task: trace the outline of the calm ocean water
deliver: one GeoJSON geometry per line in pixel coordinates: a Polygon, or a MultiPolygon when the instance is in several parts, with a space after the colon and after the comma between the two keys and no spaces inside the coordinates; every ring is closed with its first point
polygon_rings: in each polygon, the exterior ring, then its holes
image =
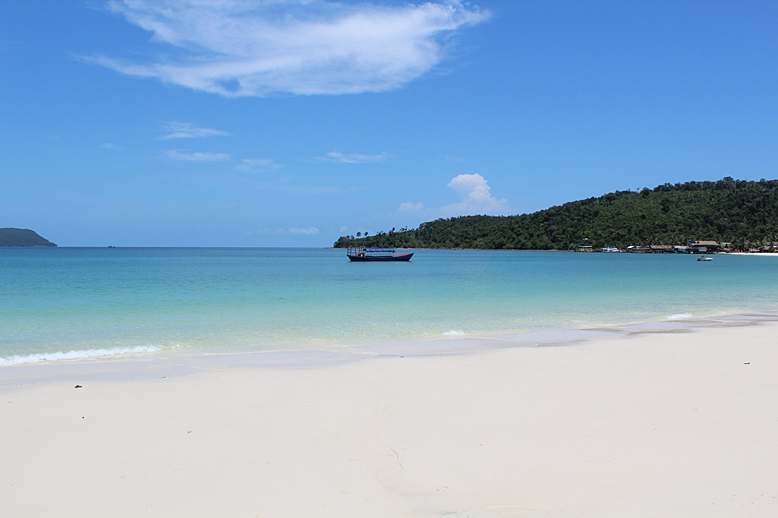
{"type": "Polygon", "coordinates": [[[418,251],[410,263],[350,263],[341,249],[96,249],[82,248],[24,249],[0,249],[0,365],[150,352],[173,349],[196,352],[231,352],[305,349],[330,350],[360,345],[567,329],[743,312],[778,310],[778,257],[716,256],[713,262],[698,263],[693,256],[489,251],[418,251]]]}

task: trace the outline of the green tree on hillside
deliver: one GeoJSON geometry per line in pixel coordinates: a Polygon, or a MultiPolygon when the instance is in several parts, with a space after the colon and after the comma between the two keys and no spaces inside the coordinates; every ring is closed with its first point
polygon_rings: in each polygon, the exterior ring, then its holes
{"type": "MultiPolygon", "coordinates": [[[[749,243],[775,243],[778,237],[778,180],[742,181],[728,177],[714,182],[665,183],[652,189],[643,188],[638,191],[618,191],[598,197],[575,201],[529,214],[510,216],[463,216],[422,223],[418,228],[378,233],[355,241],[361,246],[390,246],[401,248],[508,249],[571,250],[585,243],[594,247],[664,244],[684,244],[691,240],[713,240],[732,243],[742,248],[749,243]]],[[[334,247],[346,247],[350,238],[344,235],[335,242],[334,247]]]]}

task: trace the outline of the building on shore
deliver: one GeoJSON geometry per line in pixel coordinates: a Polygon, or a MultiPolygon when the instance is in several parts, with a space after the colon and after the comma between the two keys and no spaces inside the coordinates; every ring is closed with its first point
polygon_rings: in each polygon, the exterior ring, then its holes
{"type": "Polygon", "coordinates": [[[690,248],[692,253],[715,253],[719,251],[721,247],[719,243],[715,241],[696,241],[691,244],[690,248]]]}
{"type": "MultiPolygon", "coordinates": [[[[732,243],[721,243],[710,240],[699,240],[695,241],[689,240],[686,245],[669,245],[655,244],[646,246],[644,245],[631,245],[622,250],[616,247],[595,248],[589,245],[582,245],[577,247],[575,251],[582,252],[619,252],[651,254],[662,253],[701,254],[727,252],[734,250],[732,243]]],[[[751,252],[767,251],[771,251],[778,248],[778,243],[774,243],[772,247],[766,246],[759,248],[752,248],[751,252]]]]}

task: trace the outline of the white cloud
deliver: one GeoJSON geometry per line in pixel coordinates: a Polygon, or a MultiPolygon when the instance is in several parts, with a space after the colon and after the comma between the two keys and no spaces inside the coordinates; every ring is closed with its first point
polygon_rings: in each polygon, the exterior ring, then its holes
{"type": "Polygon", "coordinates": [[[399,205],[398,211],[401,212],[409,213],[416,212],[420,212],[425,209],[424,204],[420,202],[415,204],[411,202],[404,202],[399,205]]]}
{"type": "Polygon", "coordinates": [[[509,213],[510,209],[506,199],[499,199],[492,196],[490,187],[487,181],[481,174],[461,174],[453,178],[447,185],[457,192],[461,200],[460,202],[447,205],[439,208],[425,207],[423,203],[404,202],[400,204],[397,210],[398,214],[408,215],[413,214],[417,216],[433,219],[434,218],[481,214],[496,215],[503,215],[509,213]]]}
{"type": "Polygon", "coordinates": [[[350,164],[371,163],[380,162],[388,160],[389,154],[385,152],[374,155],[370,155],[354,153],[346,154],[334,151],[328,153],[325,157],[316,157],[319,160],[335,163],[346,163],[350,164]]]}
{"type": "Polygon", "coordinates": [[[492,196],[487,180],[479,174],[461,174],[452,179],[447,185],[456,191],[462,200],[460,203],[451,204],[441,208],[441,213],[449,217],[462,215],[485,214],[495,215],[504,213],[508,208],[506,199],[497,199],[492,196]]]}
{"type": "Polygon", "coordinates": [[[280,168],[280,165],[269,159],[242,159],[240,164],[237,167],[238,170],[246,172],[263,172],[280,168]]]}
{"type": "Polygon", "coordinates": [[[230,160],[232,155],[225,153],[203,153],[199,152],[187,153],[183,153],[177,150],[168,150],[163,155],[164,158],[175,160],[195,162],[214,162],[230,160]]]}
{"type": "Polygon", "coordinates": [[[427,72],[442,60],[445,53],[443,37],[462,27],[484,21],[489,15],[461,0],[430,0],[418,5],[407,3],[377,5],[368,1],[342,2],[322,0],[109,0],[108,7],[134,25],[152,33],[151,41],[160,45],[160,56],[136,63],[105,56],[93,56],[85,59],[128,75],[155,78],[167,83],[226,96],[263,96],[275,94],[336,94],[384,91],[397,88],[427,72]]]}
{"type": "Polygon", "coordinates": [[[279,233],[285,233],[293,235],[316,235],[320,233],[319,229],[313,226],[305,228],[297,228],[279,229],[279,233]]]}
{"type": "Polygon", "coordinates": [[[224,136],[228,134],[224,131],[194,126],[193,124],[174,121],[170,121],[165,124],[165,131],[169,133],[162,138],[166,139],[187,138],[200,138],[214,136],[224,136]]]}

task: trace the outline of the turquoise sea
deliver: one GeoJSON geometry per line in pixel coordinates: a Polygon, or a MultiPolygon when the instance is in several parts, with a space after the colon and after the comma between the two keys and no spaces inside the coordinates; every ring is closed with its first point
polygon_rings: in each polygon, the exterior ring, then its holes
{"type": "Polygon", "coordinates": [[[715,256],[713,262],[699,263],[694,256],[539,252],[418,250],[410,263],[349,263],[343,250],[313,249],[52,248],[48,249],[0,248],[0,366],[134,355],[153,355],[167,350],[197,353],[229,353],[259,351],[335,351],[362,346],[378,346],[391,349],[392,344],[423,344],[470,337],[535,336],[540,332],[561,332],[647,322],[663,322],[759,312],[769,315],[778,313],[778,257],[715,256]]]}

